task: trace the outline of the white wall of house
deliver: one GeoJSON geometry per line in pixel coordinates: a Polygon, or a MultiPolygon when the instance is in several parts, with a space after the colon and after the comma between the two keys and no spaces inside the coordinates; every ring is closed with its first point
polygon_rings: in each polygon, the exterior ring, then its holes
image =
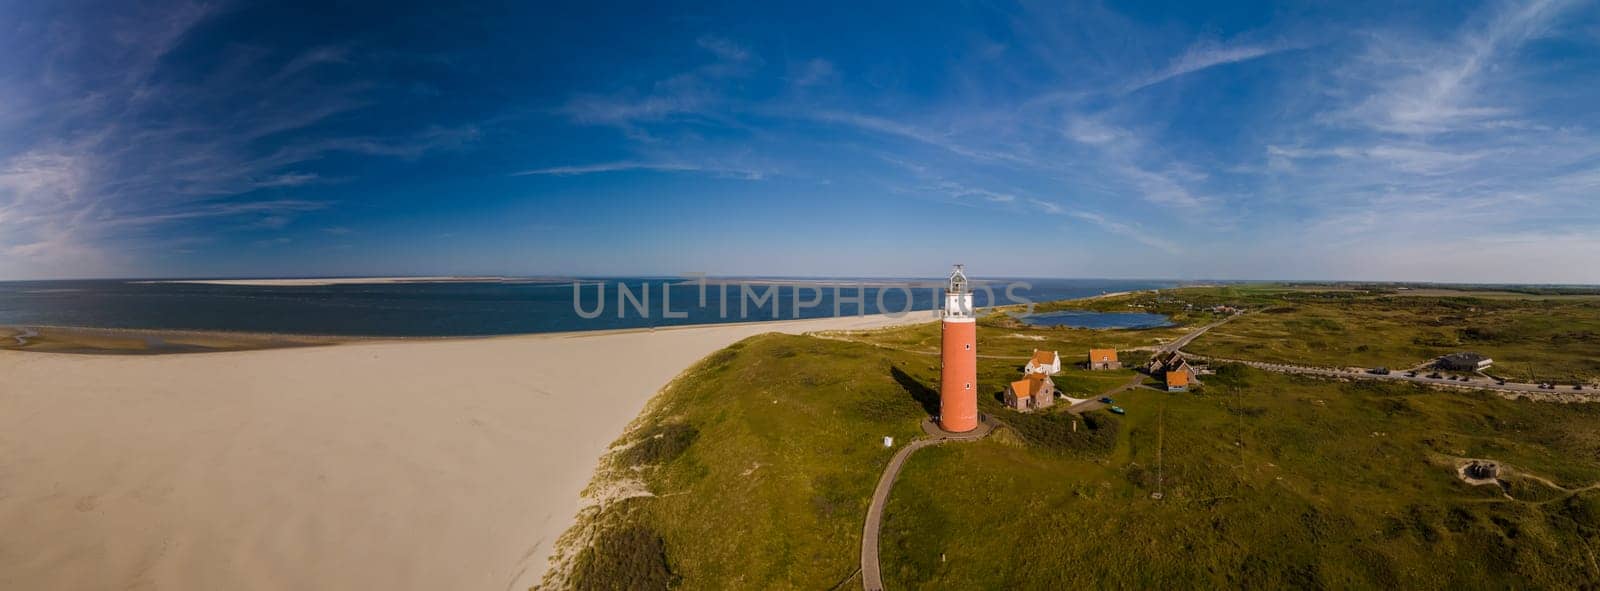
{"type": "Polygon", "coordinates": [[[1052,357],[1052,363],[1045,365],[1040,365],[1030,360],[1025,369],[1027,373],[1039,373],[1056,374],[1061,371],[1059,354],[1052,357]]]}

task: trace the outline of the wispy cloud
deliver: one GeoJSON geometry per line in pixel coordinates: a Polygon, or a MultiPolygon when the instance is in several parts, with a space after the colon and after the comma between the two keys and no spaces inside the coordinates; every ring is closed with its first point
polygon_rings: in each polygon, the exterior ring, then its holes
{"type": "Polygon", "coordinates": [[[0,251],[11,255],[0,261],[0,276],[18,276],[69,268],[76,274],[93,273],[99,264],[156,244],[155,228],[202,221],[211,225],[233,217],[239,224],[214,227],[273,230],[286,227],[301,215],[327,207],[328,202],[286,197],[285,193],[347,180],[325,177],[314,170],[326,156],[339,153],[407,159],[467,145],[477,138],[476,127],[435,125],[383,134],[317,131],[327,120],[370,107],[374,84],[351,76],[327,76],[326,68],[352,68],[360,58],[353,46],[322,46],[295,53],[234,44],[218,51],[201,76],[183,75],[166,56],[188,41],[190,33],[227,9],[214,4],[177,2],[158,7],[120,6],[106,19],[83,19],[66,8],[48,29],[19,28],[19,35],[40,34],[23,45],[37,50],[25,69],[15,70],[0,98],[24,117],[0,117],[0,251]],[[263,196],[234,199],[257,191],[263,196]]]}
{"type": "Polygon", "coordinates": [[[1403,271],[1436,278],[1470,278],[1448,261],[1448,252],[1471,252],[1497,237],[1546,233],[1558,235],[1600,223],[1592,198],[1600,177],[1585,176],[1600,168],[1600,141],[1592,114],[1554,108],[1529,108],[1548,96],[1565,96],[1573,87],[1541,79],[1563,66],[1559,61],[1535,64],[1519,49],[1559,30],[1562,16],[1572,14],[1570,2],[1539,1],[1496,4],[1469,16],[1456,31],[1431,36],[1389,29],[1367,33],[1350,59],[1331,71],[1329,83],[1342,90],[1304,119],[1308,124],[1286,126],[1277,132],[1289,142],[1270,142],[1262,149],[1266,163],[1262,174],[1280,187],[1270,191],[1293,199],[1297,220],[1292,233],[1272,237],[1283,250],[1301,250],[1309,242],[1328,248],[1365,250],[1382,243],[1392,249],[1384,264],[1410,261],[1403,271]]]}
{"type": "Polygon", "coordinates": [[[977,160],[1027,163],[1028,159],[1011,153],[975,147],[956,138],[952,134],[935,132],[913,125],[887,118],[850,112],[831,110],[819,110],[797,114],[811,120],[827,123],[840,124],[871,132],[893,136],[940,148],[960,156],[977,160]]]}
{"type": "Polygon", "coordinates": [[[1518,48],[1548,32],[1556,18],[1576,3],[1564,0],[1537,0],[1524,3],[1507,3],[1480,16],[1453,39],[1444,43],[1433,43],[1387,32],[1373,32],[1361,63],[1346,70],[1353,84],[1372,83],[1376,91],[1369,98],[1336,117],[1388,132],[1413,134],[1446,132],[1464,127],[1480,129],[1504,125],[1511,116],[1510,105],[1497,102],[1491,87],[1498,81],[1486,80],[1486,74],[1500,70],[1496,78],[1506,80],[1505,63],[1518,48]]]}
{"type": "Polygon", "coordinates": [[[1186,165],[1167,157],[1132,130],[1108,124],[1090,117],[1075,117],[1068,122],[1064,133],[1073,140],[1091,147],[1102,160],[1105,169],[1127,181],[1127,192],[1153,204],[1193,209],[1205,206],[1205,200],[1195,194],[1187,185],[1192,182],[1203,180],[1206,175],[1192,171],[1186,165]],[[1163,167],[1152,166],[1150,162],[1163,162],[1163,167]]]}
{"type": "Polygon", "coordinates": [[[1121,236],[1174,255],[1182,253],[1182,248],[1176,243],[1161,237],[1153,232],[1126,223],[1113,220],[1101,214],[1084,211],[1073,211],[1068,215],[1093,224],[1110,233],[1121,236]]]}
{"type": "Polygon", "coordinates": [[[1208,41],[1191,46],[1184,54],[1175,59],[1166,67],[1125,87],[1123,92],[1132,92],[1189,74],[1210,68],[1243,62],[1257,59],[1295,48],[1285,44],[1227,44],[1208,41]]]}
{"type": "MultiPolygon", "coordinates": [[[[319,243],[361,224],[353,203],[388,186],[363,176],[398,159],[440,191],[473,174],[599,187],[630,171],[680,175],[679,186],[711,179],[776,180],[760,185],[816,200],[819,210],[856,199],[923,200],[930,210],[958,206],[979,225],[1049,217],[1073,230],[1050,235],[1066,251],[1108,250],[1095,259],[1157,275],[1216,268],[1242,276],[1361,272],[1345,259],[1365,257],[1374,273],[1460,273],[1449,257],[1499,246],[1533,260],[1579,260],[1561,251],[1538,257],[1538,235],[1593,255],[1595,242],[1581,238],[1600,226],[1600,115],[1595,112],[1600,12],[1576,0],[1494,0],[1446,9],[1398,8],[1404,18],[1310,5],[1258,16],[1247,31],[1174,15],[1154,24],[1134,7],[1073,3],[968,6],[921,40],[948,44],[950,52],[906,51],[907,37],[832,44],[757,25],[728,26],[716,14],[675,24],[669,35],[627,30],[628,41],[597,52],[567,42],[573,58],[533,84],[493,64],[470,67],[443,61],[414,69],[363,41],[318,39],[304,45],[224,44],[194,32],[230,11],[226,5],[156,0],[156,9],[110,6],[110,19],[65,19],[7,31],[0,50],[0,276],[64,267],[100,269],[169,238],[226,228],[242,246],[295,234],[296,245],[319,243]],[[482,146],[497,150],[435,169],[429,160],[482,146]],[[522,116],[503,121],[480,118],[503,96],[522,116]],[[395,70],[444,72],[440,79],[384,78],[395,70]]],[[[505,54],[507,64],[550,63],[558,56],[505,54]]],[[[548,51],[534,44],[493,51],[548,51]]]]}
{"type": "Polygon", "coordinates": [[[703,173],[748,180],[760,180],[766,177],[766,172],[754,169],[701,164],[661,162],[617,161],[593,164],[560,166],[525,170],[514,173],[511,176],[571,176],[630,171],[681,172],[703,173]]]}
{"type": "Polygon", "coordinates": [[[653,81],[647,85],[629,87],[619,92],[603,94],[579,94],[568,100],[562,111],[578,124],[616,126],[635,139],[648,139],[652,137],[646,128],[650,125],[679,118],[726,120],[717,110],[728,103],[721,82],[750,75],[764,63],[759,57],[733,41],[718,36],[703,36],[697,42],[698,47],[711,55],[712,60],[692,69],[653,81]]]}
{"type": "Polygon", "coordinates": [[[792,83],[798,87],[810,87],[820,85],[835,80],[837,76],[836,69],[830,61],[818,58],[806,60],[792,77],[792,83]]]}

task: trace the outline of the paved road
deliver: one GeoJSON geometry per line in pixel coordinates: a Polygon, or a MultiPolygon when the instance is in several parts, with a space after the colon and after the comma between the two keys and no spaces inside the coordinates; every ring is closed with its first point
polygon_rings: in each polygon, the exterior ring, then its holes
{"type": "MultiPolygon", "coordinates": [[[[1141,373],[1136,373],[1128,382],[1094,396],[1087,400],[1075,404],[1068,408],[1067,412],[1079,414],[1111,406],[1100,401],[1100,398],[1108,397],[1140,387],[1147,376],[1141,373]]],[[[1233,319],[1238,315],[1232,315],[1201,327],[1172,342],[1155,349],[1155,355],[1180,350],[1204,333],[1233,319]]]]}
{"type": "Polygon", "coordinates": [[[1197,338],[1214,328],[1237,318],[1239,314],[1233,314],[1211,323],[1203,326],[1158,349],[1158,352],[1168,352],[1181,350],[1197,338]]]}
{"type": "Polygon", "coordinates": [[[987,435],[998,423],[991,417],[985,416],[979,427],[972,432],[960,434],[946,434],[928,428],[930,421],[924,421],[924,430],[929,433],[929,437],[911,442],[896,452],[880,477],[870,504],[863,530],[861,554],[861,571],[864,591],[883,591],[879,558],[879,541],[883,512],[893,485],[909,457],[918,449],[951,441],[969,441],[979,439],[987,435]]]}
{"type": "Polygon", "coordinates": [[[879,591],[883,590],[878,553],[882,514],[894,482],[910,455],[921,448],[941,443],[941,441],[922,439],[911,442],[896,453],[880,477],[869,507],[863,532],[861,556],[861,570],[864,591],[879,591]]]}

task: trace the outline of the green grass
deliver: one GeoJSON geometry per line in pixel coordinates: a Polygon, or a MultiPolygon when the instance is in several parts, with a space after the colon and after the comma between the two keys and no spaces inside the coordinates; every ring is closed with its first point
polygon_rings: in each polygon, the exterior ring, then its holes
{"type": "MultiPolygon", "coordinates": [[[[1239,298],[1257,311],[1214,329],[1186,349],[1198,354],[1229,358],[1314,365],[1407,368],[1447,353],[1470,350],[1485,354],[1497,360],[1493,373],[1519,381],[1548,381],[1562,383],[1585,383],[1600,380],[1600,298],[1506,298],[1406,296],[1375,296],[1354,292],[1333,293],[1257,290],[1239,298]]],[[[1176,294],[1206,294],[1207,290],[1177,290],[1176,294]]]]}
{"type": "MultiPolygon", "coordinates": [[[[1527,478],[1508,477],[1509,500],[1496,486],[1470,487],[1453,476],[1456,458],[1489,458],[1572,489],[1600,481],[1600,404],[1568,405],[1510,401],[1484,393],[1429,390],[1402,384],[1320,381],[1222,365],[1199,394],[1135,390],[1116,395],[1127,416],[1071,417],[1060,404],[1045,413],[1019,414],[1003,408],[998,395],[1034,348],[1061,350],[1068,366],[1091,346],[1137,347],[1186,330],[1110,331],[1018,328],[990,317],[979,324],[980,408],[1008,425],[985,441],[927,448],[912,457],[887,509],[882,550],[886,582],[892,589],[1121,587],[1376,588],[1579,588],[1600,586],[1600,491],[1572,495],[1527,478]]],[[[850,335],[753,337],[704,359],[661,394],[612,458],[613,473],[641,479],[653,495],[614,503],[592,520],[594,540],[578,553],[569,586],[584,588],[685,588],[828,589],[847,581],[857,568],[861,524],[874,484],[893,451],[880,445],[886,434],[901,444],[920,435],[918,421],[937,408],[937,324],[850,335]]],[[[1239,320],[1261,318],[1316,334],[1425,330],[1407,323],[1459,303],[1412,295],[1399,304],[1358,291],[1331,293],[1273,287],[1183,290],[1155,296],[1165,305],[1231,303],[1259,310],[1239,320]],[[1394,314],[1382,330],[1358,321],[1394,314]]],[[[1054,379],[1070,396],[1089,397],[1127,382],[1132,371],[1091,372],[1072,366],[1054,379]]],[[[1550,336],[1526,311],[1527,300],[1485,312],[1497,321],[1466,324],[1550,336]]],[[[1561,299],[1554,304],[1574,327],[1589,321],[1585,302],[1561,299]]],[[[1401,345],[1379,343],[1375,361],[1409,352],[1401,345]]],[[[1296,345],[1272,342],[1273,351],[1298,352],[1296,345]]],[[[1246,324],[1240,334],[1272,328],[1246,324]]]]}
{"type": "MultiPolygon", "coordinates": [[[[1013,360],[1020,367],[1035,350],[1056,350],[1061,355],[1064,368],[1085,363],[1090,348],[1114,348],[1124,352],[1118,355],[1126,365],[1130,359],[1136,363],[1148,358],[1147,354],[1125,351],[1134,348],[1154,348],[1190,331],[1187,327],[1122,330],[1086,329],[1060,327],[1035,327],[1024,325],[999,312],[979,319],[978,325],[984,336],[978,351],[980,358],[999,358],[1013,360]]],[[[939,323],[931,322],[892,330],[857,333],[843,333],[842,338],[876,345],[887,349],[936,355],[940,346],[941,336],[939,323]]]]}
{"type": "MultiPolygon", "coordinates": [[[[657,497],[641,499],[624,519],[605,518],[602,539],[622,530],[641,540],[655,534],[663,540],[671,575],[685,588],[817,589],[830,587],[857,569],[861,521],[875,481],[894,450],[882,447],[884,435],[903,442],[921,434],[918,424],[928,403],[936,404],[931,357],[887,351],[868,345],[797,336],[765,335],[746,340],[707,358],[665,391],[637,433],[623,441],[633,445],[613,458],[624,465],[650,464],[638,473],[657,497]],[[643,444],[651,451],[633,452],[643,444]],[[684,440],[689,444],[671,453],[684,440]]],[[[620,568],[612,572],[589,572],[573,584],[620,585],[628,579],[620,568]]]]}
{"type": "MultiPolygon", "coordinates": [[[[606,556],[649,557],[651,535],[663,539],[672,577],[684,588],[830,588],[857,568],[861,521],[878,476],[894,450],[882,447],[882,436],[893,436],[899,444],[921,435],[918,421],[937,409],[937,356],[884,349],[870,344],[775,334],[751,338],[710,356],[667,389],[612,461],[622,467],[643,466],[639,473],[656,497],[629,501],[626,516],[606,515],[600,538],[612,549],[606,556]]],[[[1022,363],[1004,359],[982,359],[980,406],[984,412],[1018,419],[1018,432],[1028,441],[1063,454],[1080,447],[1115,445],[1103,439],[1116,428],[1109,415],[1071,431],[1074,418],[1064,413],[1022,415],[1003,408],[998,396],[1006,381],[1016,379],[1022,363]]],[[[575,573],[575,584],[619,585],[651,572],[650,561],[594,560],[590,562],[578,561],[590,569],[575,573]]],[[[1092,372],[1073,368],[1057,378],[1064,388],[1100,390],[1125,382],[1132,372],[1092,372]]]]}
{"type": "Polygon", "coordinates": [[[883,556],[886,585],[892,588],[1056,588],[1080,586],[1321,588],[1570,587],[1600,584],[1589,557],[1600,545],[1599,494],[1574,497],[1528,480],[1512,480],[1513,502],[1490,487],[1470,488],[1455,479],[1449,456],[1491,457],[1569,486],[1600,481],[1600,405],[1551,405],[1421,390],[1409,386],[1338,384],[1241,370],[1229,386],[1214,384],[1206,396],[1142,391],[1124,396],[1124,436],[1115,451],[1104,456],[1079,457],[987,442],[920,452],[903,473],[886,513],[883,556]]]}

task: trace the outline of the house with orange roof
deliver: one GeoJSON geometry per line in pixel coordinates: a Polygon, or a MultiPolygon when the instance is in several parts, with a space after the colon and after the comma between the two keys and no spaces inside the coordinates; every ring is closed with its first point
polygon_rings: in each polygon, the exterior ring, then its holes
{"type": "Polygon", "coordinates": [[[1174,369],[1165,372],[1165,379],[1166,387],[1168,392],[1183,392],[1189,389],[1191,381],[1191,374],[1189,369],[1174,369]]]}
{"type": "Polygon", "coordinates": [[[1147,371],[1154,376],[1158,376],[1168,372],[1180,370],[1187,372],[1192,377],[1197,373],[1181,353],[1168,351],[1158,354],[1152,357],[1147,367],[1147,371]]]}
{"type": "Polygon", "coordinates": [[[1024,369],[1024,374],[1038,374],[1055,375],[1060,373],[1061,369],[1059,356],[1056,351],[1044,351],[1036,349],[1024,369]]]}
{"type": "Polygon", "coordinates": [[[1114,370],[1121,369],[1122,365],[1119,360],[1116,349],[1090,349],[1089,354],[1087,368],[1091,370],[1114,370]]]}
{"type": "Polygon", "coordinates": [[[1024,412],[1032,410],[1047,408],[1053,405],[1056,391],[1055,385],[1048,375],[1041,373],[1029,373],[1022,379],[1008,384],[1004,394],[1004,401],[1007,407],[1024,412]]]}

